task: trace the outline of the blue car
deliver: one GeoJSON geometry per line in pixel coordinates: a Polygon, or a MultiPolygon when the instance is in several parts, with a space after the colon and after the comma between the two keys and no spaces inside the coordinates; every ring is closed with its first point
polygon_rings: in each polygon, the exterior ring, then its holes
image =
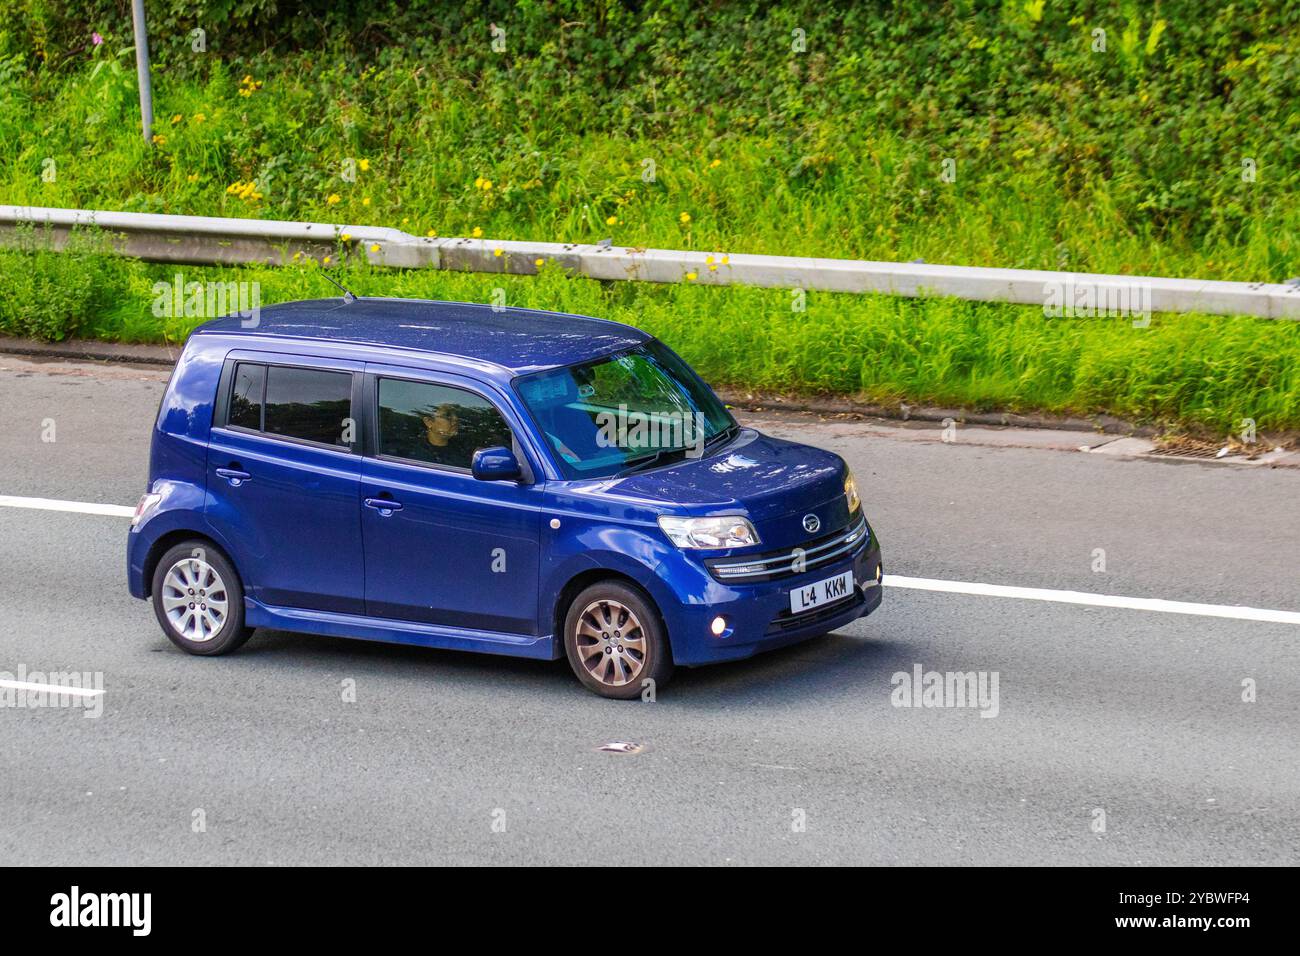
{"type": "Polygon", "coordinates": [[[168,385],[153,432],[148,489],[136,509],[128,539],[128,585],[135,598],[150,599],[166,637],[192,655],[218,655],[239,648],[257,627],[553,660],[565,656],[582,684],[606,698],[652,697],[678,666],[735,660],[830,632],[870,612],[881,603],[881,556],[849,469],[838,455],[741,427],[710,388],[670,348],[638,329],[610,321],[532,310],[348,295],[343,299],[294,302],[208,322],[191,334],[168,385]]]}

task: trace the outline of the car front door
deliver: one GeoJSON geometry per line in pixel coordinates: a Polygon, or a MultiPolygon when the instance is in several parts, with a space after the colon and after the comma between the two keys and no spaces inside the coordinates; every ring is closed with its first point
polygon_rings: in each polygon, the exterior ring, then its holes
{"type": "Polygon", "coordinates": [[[498,445],[513,448],[529,474],[536,474],[515,435],[522,426],[512,409],[489,389],[462,377],[368,364],[365,385],[372,441],[362,465],[361,489],[367,614],[377,617],[528,636],[550,631],[538,623],[539,528],[543,489],[526,475],[521,481],[480,481],[469,471],[474,450],[498,445]]]}
{"type": "Polygon", "coordinates": [[[359,499],[361,460],[352,405],[360,396],[363,364],[251,351],[231,353],[223,372],[207,455],[207,502],[204,515],[220,539],[227,542],[250,597],[266,605],[361,614],[364,610],[364,577],[359,499]]]}

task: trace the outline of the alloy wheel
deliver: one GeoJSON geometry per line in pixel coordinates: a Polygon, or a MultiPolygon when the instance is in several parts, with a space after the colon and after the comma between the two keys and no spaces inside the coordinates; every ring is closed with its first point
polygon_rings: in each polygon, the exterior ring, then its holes
{"type": "Polygon", "coordinates": [[[647,640],[639,620],[630,608],[615,600],[599,600],[587,606],[580,615],[576,627],[576,646],[580,662],[588,673],[602,684],[609,686],[622,686],[634,681],[644,668],[647,651],[647,640]]]}
{"type": "Polygon", "coordinates": [[[225,583],[213,566],[198,557],[186,557],[176,562],[168,571],[163,580],[161,601],[168,623],[179,637],[195,643],[204,643],[216,637],[226,622],[228,610],[228,597],[225,583]]]}

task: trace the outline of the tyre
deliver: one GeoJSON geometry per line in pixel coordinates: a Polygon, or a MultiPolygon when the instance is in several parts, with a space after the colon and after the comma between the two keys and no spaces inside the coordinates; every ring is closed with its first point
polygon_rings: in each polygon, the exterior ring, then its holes
{"type": "Polygon", "coordinates": [[[657,690],[669,680],[673,671],[671,651],[665,631],[658,614],[644,592],[621,582],[609,581],[595,584],[585,589],[574,599],[567,612],[564,625],[566,656],[576,676],[588,689],[604,697],[625,700],[638,698],[649,680],[657,690]]]}
{"type": "Polygon", "coordinates": [[[156,616],[166,636],[177,646],[189,653],[204,656],[213,656],[231,652],[244,644],[253,631],[244,625],[244,610],[242,584],[232,564],[210,542],[192,538],[169,549],[158,562],[152,579],[152,601],[156,616]]]}

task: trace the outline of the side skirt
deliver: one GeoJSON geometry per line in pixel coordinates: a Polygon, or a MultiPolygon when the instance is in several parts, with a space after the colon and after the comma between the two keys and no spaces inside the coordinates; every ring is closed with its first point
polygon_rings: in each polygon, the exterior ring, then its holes
{"type": "Polygon", "coordinates": [[[245,622],[249,626],[389,643],[402,644],[548,660],[559,659],[562,649],[551,634],[537,637],[432,624],[384,619],[336,612],[268,606],[246,596],[245,601],[245,622]]]}

